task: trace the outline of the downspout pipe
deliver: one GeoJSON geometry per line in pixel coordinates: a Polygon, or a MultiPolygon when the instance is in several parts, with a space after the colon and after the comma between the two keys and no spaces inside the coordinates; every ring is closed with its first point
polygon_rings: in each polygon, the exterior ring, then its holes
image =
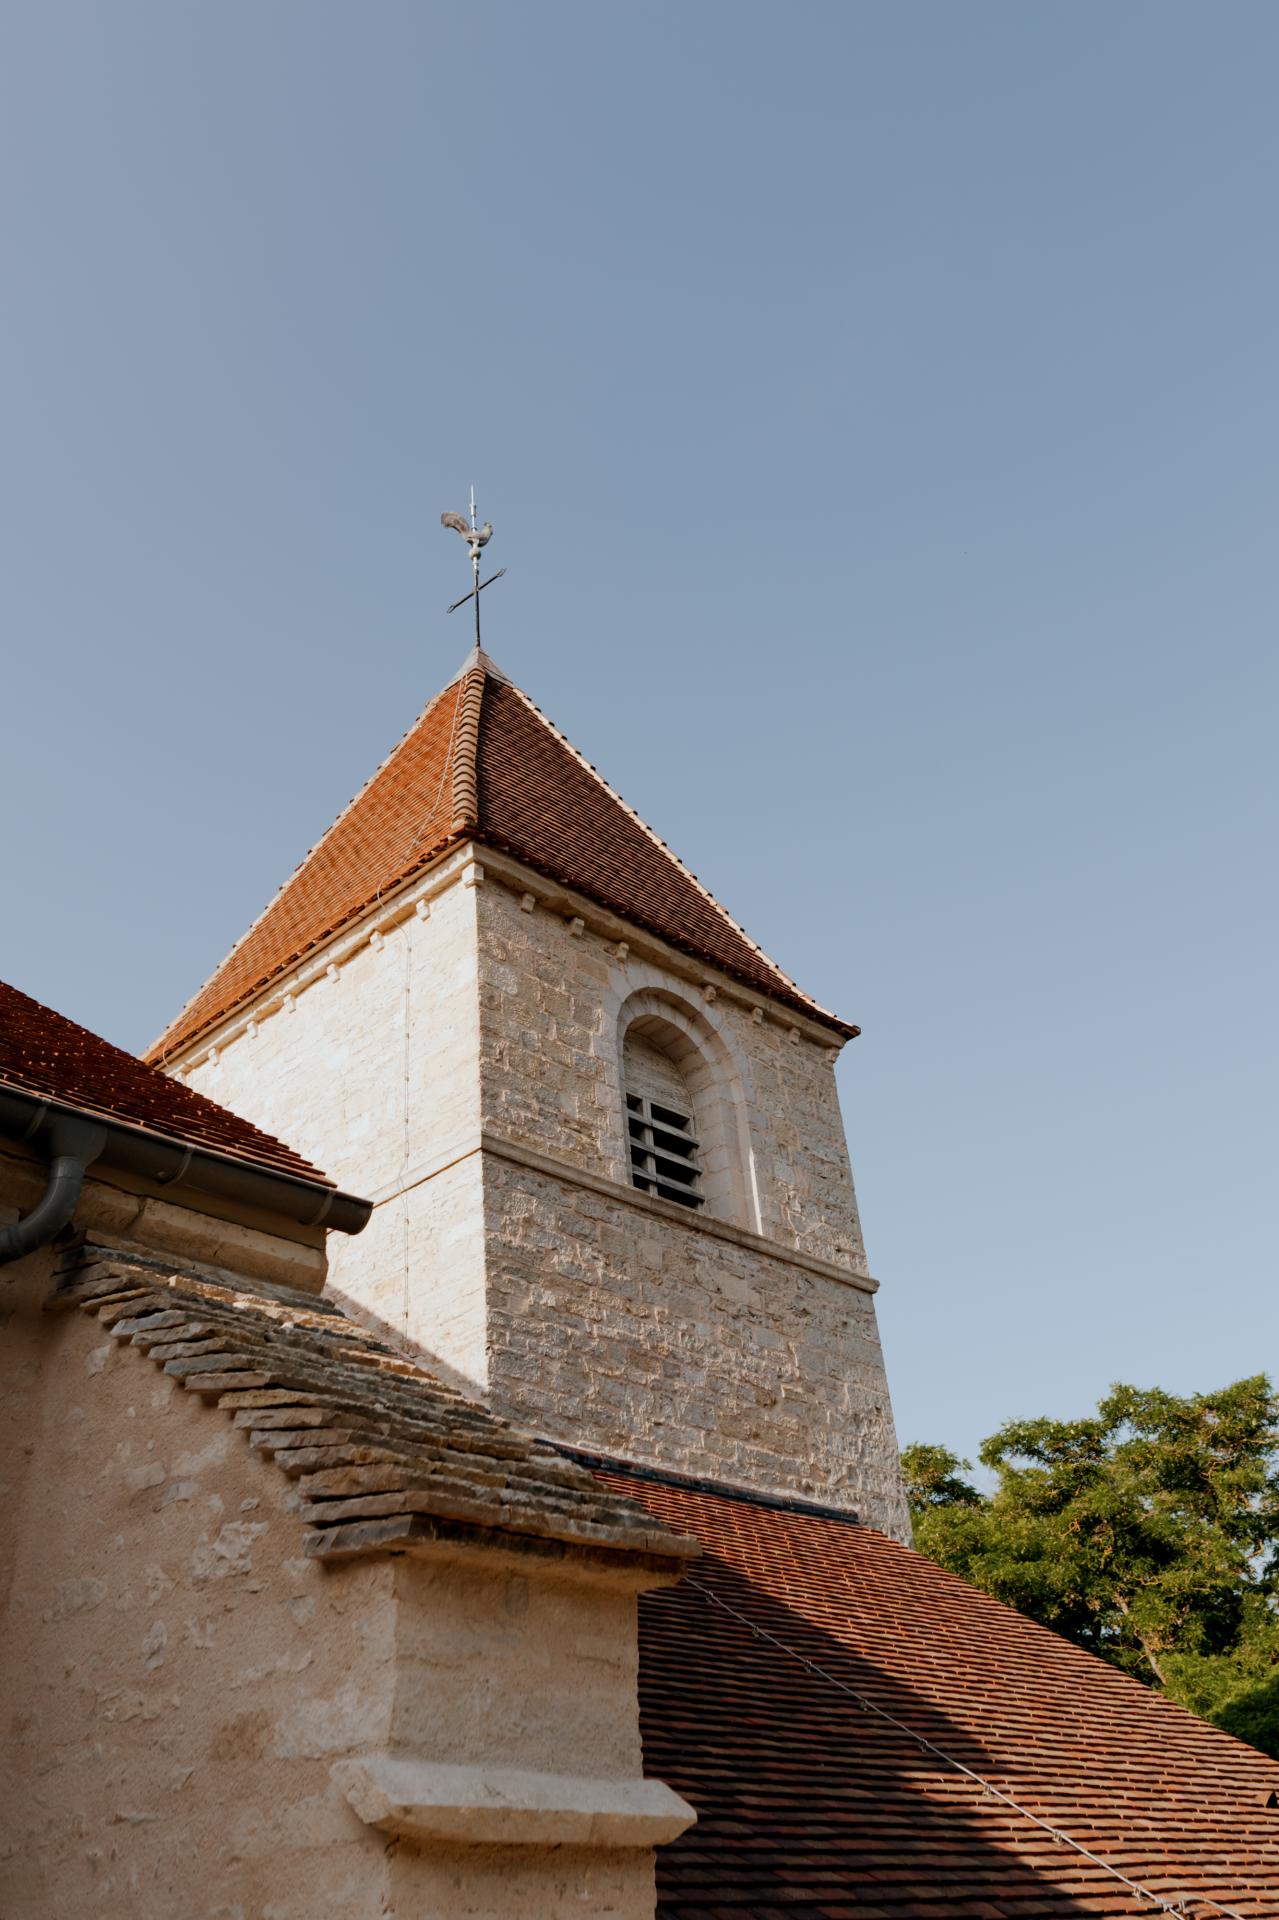
{"type": "Polygon", "coordinates": [[[57,1115],[46,1129],[41,1128],[48,1111],[46,1103],[35,1114],[26,1137],[41,1137],[47,1142],[49,1174],[43,1195],[31,1211],[11,1225],[0,1228],[0,1265],[11,1263],[45,1246],[70,1222],[81,1193],[86,1168],[102,1155],[107,1142],[107,1127],[66,1113],[57,1115]]]}

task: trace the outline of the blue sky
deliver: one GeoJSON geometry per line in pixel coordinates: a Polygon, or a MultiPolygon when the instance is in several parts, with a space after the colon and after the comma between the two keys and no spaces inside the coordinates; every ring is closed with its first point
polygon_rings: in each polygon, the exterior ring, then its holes
{"type": "Polygon", "coordinates": [[[3,969],[9,978],[124,1045],[141,1048],[204,977],[464,653],[465,554],[437,520],[475,482],[508,578],[485,599],[493,654],[793,974],[862,1027],[840,1079],[902,1435],[971,1448],[1004,1417],[1084,1411],[1116,1377],[1192,1390],[1274,1364],[1275,522],[1279,475],[1278,14],[1267,5],[765,4],[600,5],[65,4],[10,6],[0,27],[0,187],[5,289],[0,371],[0,578],[7,635],[3,969]]]}

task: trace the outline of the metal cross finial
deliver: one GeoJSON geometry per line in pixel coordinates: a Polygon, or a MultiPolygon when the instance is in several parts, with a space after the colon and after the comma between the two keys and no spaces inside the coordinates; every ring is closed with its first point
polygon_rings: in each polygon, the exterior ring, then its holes
{"type": "Polygon", "coordinates": [[[441,515],[441,525],[456,531],[466,539],[469,547],[473,577],[472,590],[449,606],[447,612],[451,613],[473,598],[475,605],[475,646],[480,648],[480,610],[479,595],[483,589],[504,575],[506,569],[502,568],[482,583],[479,578],[481,551],[493,535],[492,525],[486,522],[482,528],[477,525],[475,492],[473,485],[470,491],[470,522],[460,514],[446,512],[441,515]]]}

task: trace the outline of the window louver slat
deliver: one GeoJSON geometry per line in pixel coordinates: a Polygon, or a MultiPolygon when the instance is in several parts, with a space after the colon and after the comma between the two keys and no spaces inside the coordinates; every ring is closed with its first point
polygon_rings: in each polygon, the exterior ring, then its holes
{"type": "Polygon", "coordinates": [[[637,1189],[690,1208],[700,1207],[704,1202],[696,1158],[698,1142],[692,1132],[691,1117],[640,1095],[627,1094],[626,1099],[632,1182],[637,1189]]]}

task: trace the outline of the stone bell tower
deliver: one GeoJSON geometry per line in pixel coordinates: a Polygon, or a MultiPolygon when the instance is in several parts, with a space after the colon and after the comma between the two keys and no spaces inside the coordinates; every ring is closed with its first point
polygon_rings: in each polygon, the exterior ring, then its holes
{"type": "Polygon", "coordinates": [[[511,1418],[575,1447],[741,1486],[836,1504],[899,1536],[907,1530],[882,1353],[832,1069],[853,1027],[818,1006],[789,980],[524,695],[477,648],[153,1049],[149,1058],[279,1136],[376,1204],[368,1230],[333,1252],[330,1286],[511,1418]]]}

